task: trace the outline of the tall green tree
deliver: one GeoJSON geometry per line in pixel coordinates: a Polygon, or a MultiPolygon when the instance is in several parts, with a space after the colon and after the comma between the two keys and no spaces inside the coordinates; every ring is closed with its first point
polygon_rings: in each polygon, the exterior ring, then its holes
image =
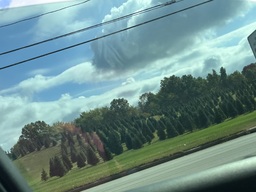
{"type": "Polygon", "coordinates": [[[129,150],[133,148],[132,139],[129,133],[126,134],[125,143],[128,150],[129,150]]]}
{"type": "Polygon", "coordinates": [[[119,134],[115,131],[114,130],[110,132],[108,139],[108,146],[111,152],[117,155],[121,154],[122,152],[123,154],[123,148],[121,144],[121,140],[119,134]]]}
{"type": "Polygon", "coordinates": [[[97,165],[99,161],[99,159],[93,150],[89,147],[87,149],[87,163],[94,166],[95,165],[97,165]]]}
{"type": "Polygon", "coordinates": [[[62,154],[62,160],[64,165],[68,171],[72,169],[73,166],[70,160],[66,154],[62,154]]]}
{"type": "Polygon", "coordinates": [[[77,156],[77,167],[80,168],[85,167],[86,163],[85,164],[86,159],[85,159],[83,154],[80,152],[77,156]]]}
{"type": "Polygon", "coordinates": [[[166,134],[163,128],[161,127],[157,130],[157,134],[159,138],[159,140],[165,140],[166,138],[166,134]]]}
{"type": "Polygon", "coordinates": [[[47,181],[48,180],[48,176],[47,172],[43,169],[42,168],[41,175],[41,181],[47,181]]]}
{"type": "Polygon", "coordinates": [[[121,119],[125,118],[128,114],[129,108],[129,103],[126,99],[122,98],[117,98],[119,99],[113,99],[110,104],[110,110],[114,112],[116,118],[121,119]]]}

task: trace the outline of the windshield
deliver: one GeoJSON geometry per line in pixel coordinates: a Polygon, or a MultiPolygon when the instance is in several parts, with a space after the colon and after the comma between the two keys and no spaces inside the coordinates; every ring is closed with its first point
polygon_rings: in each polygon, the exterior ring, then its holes
{"type": "MultiPolygon", "coordinates": [[[[172,172],[164,166],[155,174],[144,172],[136,177],[134,182],[145,185],[153,183],[160,172],[166,175],[158,178],[173,178],[202,170],[256,154],[249,144],[242,147],[239,153],[229,157],[216,156],[216,160],[209,163],[198,161],[201,157],[190,154],[245,134],[254,132],[256,124],[256,65],[255,61],[256,49],[256,2],[252,0],[172,0],[168,1],[150,0],[123,0],[101,1],[97,0],[75,1],[13,1],[0,1],[0,113],[1,146],[19,169],[34,191],[61,191],[84,190],[104,183],[152,167],[173,160],[171,167],[176,167],[172,172]],[[176,160],[188,154],[185,166],[192,166],[191,169],[177,168],[176,160]],[[157,175],[149,179],[145,175],[157,175]]],[[[240,147],[232,143],[222,146],[222,152],[217,150],[213,153],[229,154],[229,150],[236,150],[240,147]]],[[[115,189],[122,191],[137,186],[132,183],[126,188],[115,189]]],[[[126,186],[125,180],[117,180],[117,185],[126,186]]],[[[113,191],[113,187],[108,188],[104,187],[107,191],[113,191]]]]}

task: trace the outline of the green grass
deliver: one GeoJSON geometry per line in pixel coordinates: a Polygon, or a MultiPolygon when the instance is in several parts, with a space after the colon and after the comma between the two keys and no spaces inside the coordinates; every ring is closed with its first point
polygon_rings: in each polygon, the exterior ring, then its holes
{"type": "Polygon", "coordinates": [[[14,163],[18,168],[29,183],[31,185],[40,181],[40,175],[43,168],[48,172],[49,168],[49,159],[54,156],[60,154],[60,148],[59,146],[55,146],[47,149],[42,150],[39,152],[34,152],[19,159],[14,161],[14,163]]]}
{"type": "Polygon", "coordinates": [[[101,163],[94,167],[88,166],[82,169],[75,168],[62,178],[52,178],[45,182],[40,181],[40,173],[42,168],[46,168],[47,172],[48,162],[50,157],[57,153],[57,148],[51,148],[43,151],[30,154],[14,162],[21,168],[21,171],[28,180],[32,188],[36,191],[44,192],[45,191],[65,191],[69,189],[83,185],[87,183],[95,181],[100,178],[112,175],[119,172],[153,161],[153,160],[168,156],[177,152],[189,149],[210,141],[230,135],[254,126],[256,125],[256,111],[248,114],[240,116],[234,119],[228,120],[220,124],[212,126],[206,129],[195,131],[189,134],[185,134],[172,139],[168,139],[163,141],[155,141],[152,145],[147,145],[138,150],[129,150],[118,156],[115,156],[113,160],[103,163],[101,163]]]}

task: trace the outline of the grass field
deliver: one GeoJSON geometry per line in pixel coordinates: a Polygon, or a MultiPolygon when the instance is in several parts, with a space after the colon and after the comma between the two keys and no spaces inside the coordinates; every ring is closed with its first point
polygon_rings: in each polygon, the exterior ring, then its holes
{"type": "Polygon", "coordinates": [[[90,182],[96,181],[100,178],[112,175],[119,172],[144,164],[163,157],[198,146],[207,142],[233,134],[251,127],[256,126],[256,111],[251,113],[239,116],[238,118],[228,120],[220,124],[212,126],[206,129],[195,131],[192,133],[182,135],[175,138],[162,141],[157,141],[150,145],[147,145],[138,150],[129,150],[118,156],[116,156],[110,161],[98,164],[97,166],[87,166],[81,169],[73,168],[68,174],[61,178],[52,178],[45,182],[40,181],[40,173],[43,167],[47,172],[48,170],[49,158],[58,153],[58,147],[55,147],[38,152],[32,153],[15,161],[15,163],[20,169],[25,178],[27,179],[31,187],[36,191],[44,192],[47,191],[66,191],[72,188],[80,186],[90,182]]]}

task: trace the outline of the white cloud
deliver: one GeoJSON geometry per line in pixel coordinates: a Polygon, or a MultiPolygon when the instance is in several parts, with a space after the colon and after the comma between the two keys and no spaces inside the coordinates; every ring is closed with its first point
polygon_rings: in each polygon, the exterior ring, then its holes
{"type": "MultiPolygon", "coordinates": [[[[85,3],[84,5],[82,4],[78,6],[72,7],[68,9],[64,9],[60,11],[62,12],[57,12],[53,14],[45,15],[44,17],[40,17],[35,26],[31,31],[34,36],[35,40],[42,40],[40,39],[50,38],[54,36],[60,35],[78,30],[92,25],[94,20],[92,17],[88,17],[87,14],[88,10],[90,6],[85,6],[89,3],[85,3]]],[[[65,4],[61,5],[57,4],[56,5],[44,6],[44,12],[48,12],[70,5],[70,2],[69,4],[65,4]]],[[[80,35],[82,33],[78,33],[78,34],[70,36],[68,37],[76,37],[80,35]]]]}
{"type": "MultiPolygon", "coordinates": [[[[219,26],[223,26],[239,16],[243,16],[250,8],[248,2],[244,1],[229,1],[217,0],[198,8],[197,8],[178,14],[173,15],[165,19],[156,22],[114,35],[114,36],[91,43],[95,55],[93,64],[100,69],[113,69],[119,72],[119,73],[125,70],[140,69],[148,66],[160,59],[167,58],[172,59],[178,54],[187,52],[194,46],[202,43],[214,37],[215,33],[215,29],[219,26]]],[[[179,10],[192,4],[190,1],[182,1],[184,2],[174,4],[167,9],[163,9],[151,13],[138,16],[104,27],[104,33],[112,32],[121,28],[131,26],[161,15],[179,10]]],[[[152,6],[160,2],[155,0],[147,1],[128,0],[127,2],[118,7],[112,9],[110,14],[106,16],[104,20],[109,20],[137,10],[152,6]]],[[[200,1],[194,1],[195,3],[200,1]]]]}
{"type": "MultiPolygon", "coordinates": [[[[11,88],[0,91],[0,94],[6,94],[15,93],[19,92],[25,94],[26,96],[30,96],[34,94],[45,90],[54,87],[62,85],[69,82],[77,83],[79,84],[84,83],[89,81],[93,81],[94,78],[95,80],[95,76],[92,76],[95,72],[93,68],[90,63],[81,63],[66,70],[60,74],[56,76],[51,76],[35,75],[35,76],[20,82],[19,84],[11,88]]],[[[33,70],[29,74],[33,73],[38,72],[33,70]]]]}
{"type": "Polygon", "coordinates": [[[43,75],[48,73],[49,71],[50,73],[50,69],[42,68],[40,69],[36,69],[29,72],[28,75],[30,76],[43,75]]]}
{"type": "Polygon", "coordinates": [[[18,7],[32,5],[41,4],[52,3],[59,2],[72,1],[74,0],[12,0],[9,6],[10,7],[18,7]]]}
{"type": "Polygon", "coordinates": [[[122,85],[126,85],[130,84],[135,83],[135,79],[132,77],[128,77],[130,78],[127,78],[125,82],[122,83],[122,85]]]}
{"type": "MultiPolygon", "coordinates": [[[[1,26],[7,24],[43,14],[46,15],[40,16],[36,19],[31,20],[28,22],[22,22],[22,25],[28,24],[29,29],[26,32],[30,34],[30,38],[33,38],[33,41],[37,41],[70,32],[92,25],[92,21],[94,20],[93,16],[90,16],[88,11],[93,5],[86,2],[77,6],[70,7],[66,9],[52,13],[50,13],[55,10],[59,10],[61,8],[67,7],[71,5],[77,4],[78,2],[74,0],[58,0],[54,1],[60,3],[54,3],[38,5],[37,4],[43,3],[55,2],[48,0],[41,0],[33,1],[25,0],[21,1],[19,0],[15,0],[10,3],[9,7],[19,7],[5,10],[0,13],[1,18],[0,22],[1,26]],[[25,5],[30,5],[35,3],[37,5],[30,8],[30,6],[26,7],[25,5]],[[48,12],[50,14],[44,14],[48,12]],[[25,6],[21,8],[20,6],[25,6]]],[[[79,35],[72,35],[72,37],[76,37],[79,35]]]]}

